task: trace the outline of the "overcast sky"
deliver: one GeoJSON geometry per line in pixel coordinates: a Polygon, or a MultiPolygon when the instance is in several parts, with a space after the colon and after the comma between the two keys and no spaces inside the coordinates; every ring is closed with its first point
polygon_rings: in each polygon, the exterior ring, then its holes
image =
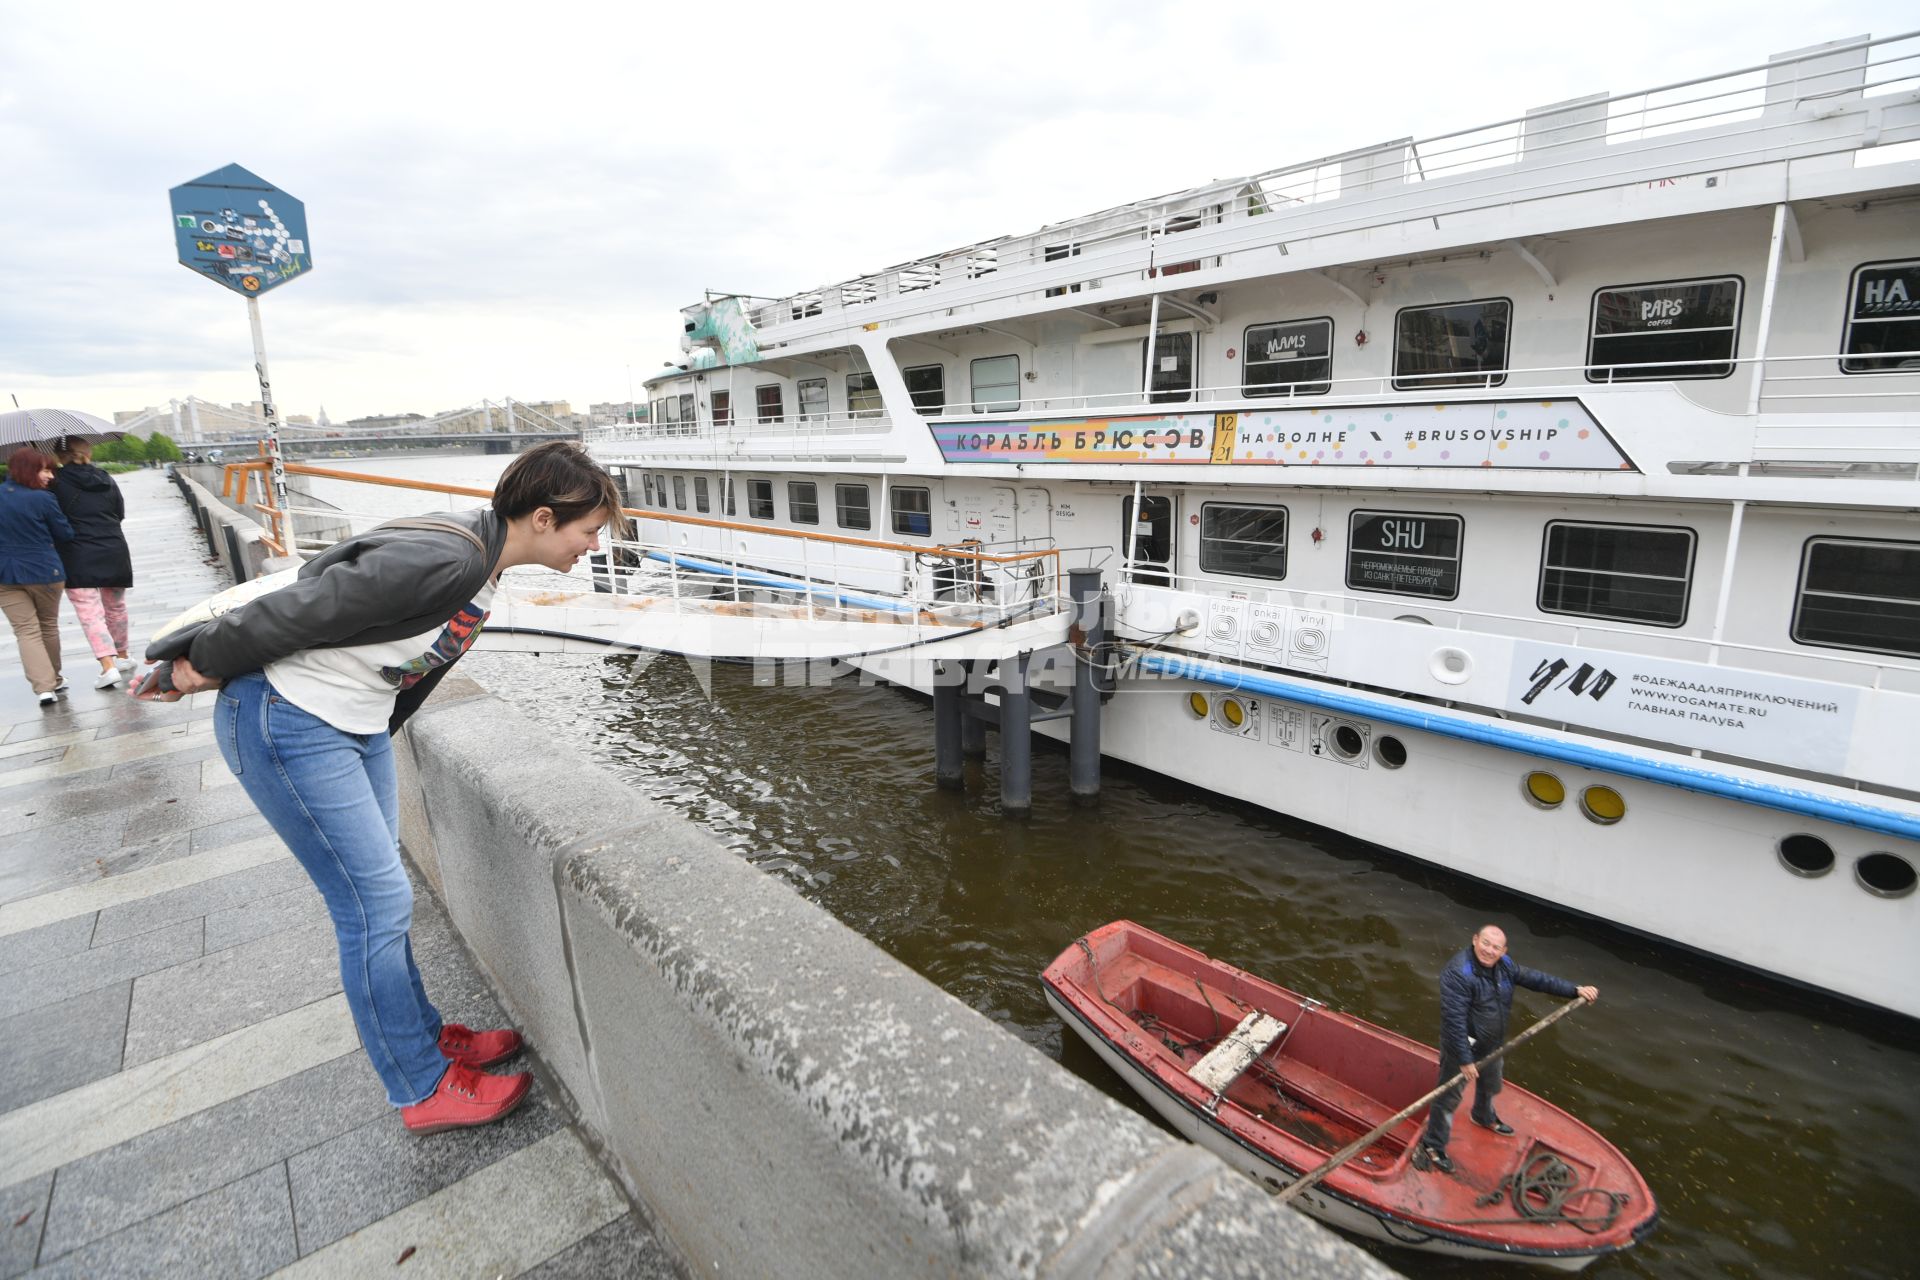
{"type": "Polygon", "coordinates": [[[244,302],[175,262],[167,188],[237,162],[305,202],[315,271],[262,299],[274,383],[284,412],[435,412],[486,398],[617,400],[678,351],[678,310],[712,288],[776,296],[1130,200],[1393,138],[1471,126],[1593,91],[1622,92],[1763,61],[1768,54],[1831,39],[1919,27],[1911,1],[1503,3],[994,3],[588,5],[568,3],[175,5],[100,3],[69,11],[34,0],[0,0],[0,407],[52,405],[108,414],[194,394],[223,403],[256,398],[244,302]]]}

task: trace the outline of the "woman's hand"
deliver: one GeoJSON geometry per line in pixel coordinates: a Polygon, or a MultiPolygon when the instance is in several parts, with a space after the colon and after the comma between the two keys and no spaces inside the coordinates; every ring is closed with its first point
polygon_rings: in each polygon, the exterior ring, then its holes
{"type": "Polygon", "coordinates": [[[170,672],[170,678],[173,686],[172,690],[164,691],[157,688],[145,689],[145,684],[133,691],[133,696],[143,701],[175,702],[192,694],[221,687],[225,681],[220,679],[206,676],[196,670],[185,656],[173,660],[170,672]]]}

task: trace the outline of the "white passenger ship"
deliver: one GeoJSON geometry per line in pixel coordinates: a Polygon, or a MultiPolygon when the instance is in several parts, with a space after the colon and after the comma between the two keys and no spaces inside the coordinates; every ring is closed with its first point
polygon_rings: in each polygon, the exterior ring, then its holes
{"type": "Polygon", "coordinates": [[[1056,588],[1027,562],[977,575],[936,548],[1059,549],[1058,564],[1102,564],[1125,664],[1104,718],[1103,753],[1551,902],[1853,999],[1920,1016],[1920,129],[1920,35],[1836,41],[1733,72],[1624,96],[1587,96],[1466,132],[1379,145],[1139,202],[780,299],[714,296],[689,309],[681,360],[648,383],[649,422],[596,431],[595,452],[625,475],[647,543],[679,569],[772,584],[821,579],[822,554],[796,569],[793,533],[822,535],[835,573],[881,603],[970,594],[1002,603],[1056,588]]]}

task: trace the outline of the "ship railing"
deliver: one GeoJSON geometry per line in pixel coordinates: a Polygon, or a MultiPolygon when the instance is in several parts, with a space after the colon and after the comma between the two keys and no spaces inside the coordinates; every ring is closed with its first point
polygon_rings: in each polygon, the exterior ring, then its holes
{"type": "Polygon", "coordinates": [[[850,412],[824,413],[785,412],[775,418],[735,414],[716,423],[706,419],[627,424],[590,429],[583,437],[590,443],[661,440],[687,438],[718,439],[733,442],[759,439],[835,437],[888,432],[891,421],[884,410],[862,410],[850,412]]]}
{"type": "Polygon", "coordinates": [[[1769,670],[1877,690],[1920,691],[1920,673],[1914,667],[1836,654],[1813,654],[1766,645],[1659,633],[1598,620],[1513,615],[1487,610],[1461,609],[1450,603],[1409,596],[1389,602],[1319,589],[1256,586],[1245,582],[1180,574],[1159,563],[1121,559],[1114,589],[1119,601],[1116,636],[1135,643],[1205,652],[1204,621],[1175,633],[1155,624],[1180,613],[1180,602],[1194,598],[1234,600],[1319,613],[1568,645],[1574,648],[1613,649],[1645,656],[1695,662],[1710,667],[1769,670]]]}
{"type": "Polygon", "coordinates": [[[1351,151],[1196,188],[994,242],[995,271],[947,275],[939,286],[902,289],[903,278],[918,284],[920,263],[779,300],[751,312],[756,327],[775,327],[919,293],[940,297],[940,305],[975,305],[1079,283],[1096,287],[1115,277],[1153,278],[1157,255],[1220,259],[1238,251],[1307,236],[1320,237],[1570,193],[1781,160],[1785,152],[1860,151],[1906,140],[1883,133],[1879,113],[1889,106],[1909,105],[1920,92],[1920,32],[1838,46],[1621,95],[1593,95],[1474,128],[1351,151]],[[1785,136],[1813,121],[1855,112],[1867,117],[1861,130],[1802,142],[1785,136]],[[1181,247],[1160,243],[1211,223],[1218,229],[1181,247]],[[1431,200],[1409,202],[1409,190],[1431,188],[1431,200]],[[1497,170],[1501,180],[1472,185],[1497,170]],[[1526,180],[1516,184],[1510,175],[1524,168],[1526,180]]]}
{"type": "MultiPolygon", "coordinates": [[[[582,563],[570,575],[533,569],[514,573],[515,584],[533,589],[606,592],[646,598],[650,607],[709,608],[719,592],[734,599],[798,608],[810,619],[831,611],[858,610],[863,619],[989,625],[1049,615],[1067,607],[1062,550],[1045,538],[991,549],[977,540],[935,545],[795,530],[640,508],[626,508],[633,536],[609,540],[597,566],[582,563]]],[[[302,517],[323,516],[345,524],[342,534],[362,531],[393,517],[332,504],[277,507],[268,477],[269,463],[263,458],[225,464],[222,494],[269,525],[268,544],[282,556],[292,544],[282,530],[302,517]],[[261,500],[249,502],[256,479],[261,500]]],[[[287,463],[287,474],[411,491],[427,496],[433,508],[454,510],[490,499],[493,490],[287,463]]]]}
{"type": "Polygon", "coordinates": [[[1422,374],[1386,373],[1306,380],[1276,387],[1237,383],[1149,393],[1141,390],[948,403],[938,415],[922,415],[930,422],[969,414],[990,422],[1001,417],[1040,412],[1139,410],[1177,412],[1186,407],[1230,401],[1247,402],[1240,411],[1257,412],[1261,408],[1336,406],[1352,400],[1391,396],[1402,399],[1432,400],[1436,391],[1472,393],[1525,391],[1526,399],[1543,392],[1572,395],[1603,389],[1649,388],[1719,382],[1727,374],[1705,379],[1659,377],[1658,370],[1766,369],[1762,400],[1913,400],[1920,395],[1920,350],[1768,355],[1705,356],[1658,362],[1516,366],[1467,372],[1455,370],[1422,374]],[[1834,365],[1841,371],[1779,374],[1770,371],[1775,365],[1804,366],[1815,363],[1834,365]],[[1825,383],[1832,389],[1821,391],[1769,390],[1778,384],[1825,383]],[[1903,367],[1844,372],[1845,366],[1900,360],[1903,367]]]}

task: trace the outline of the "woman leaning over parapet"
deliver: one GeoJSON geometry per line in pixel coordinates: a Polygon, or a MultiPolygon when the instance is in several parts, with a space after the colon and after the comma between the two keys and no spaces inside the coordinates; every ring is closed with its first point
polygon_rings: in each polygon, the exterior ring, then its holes
{"type": "Polygon", "coordinates": [[[600,528],[623,520],[614,481],[574,443],[550,442],[521,455],[503,473],[489,507],[393,522],[339,543],[303,566],[294,582],[216,618],[157,639],[146,656],[169,664],[174,693],[141,688],[139,696],[168,698],[219,687],[214,731],[225,762],[320,890],[336,929],[344,990],[366,1051],[407,1128],[419,1133],[490,1123],[519,1106],[531,1083],[529,1074],[493,1075],[480,1070],[519,1051],[521,1038],[513,1030],[479,1031],[443,1023],[423,987],[409,944],[413,892],[398,853],[397,781],[389,738],[471,643],[486,619],[501,570],[535,563],[564,572],[599,545],[600,528]]]}

